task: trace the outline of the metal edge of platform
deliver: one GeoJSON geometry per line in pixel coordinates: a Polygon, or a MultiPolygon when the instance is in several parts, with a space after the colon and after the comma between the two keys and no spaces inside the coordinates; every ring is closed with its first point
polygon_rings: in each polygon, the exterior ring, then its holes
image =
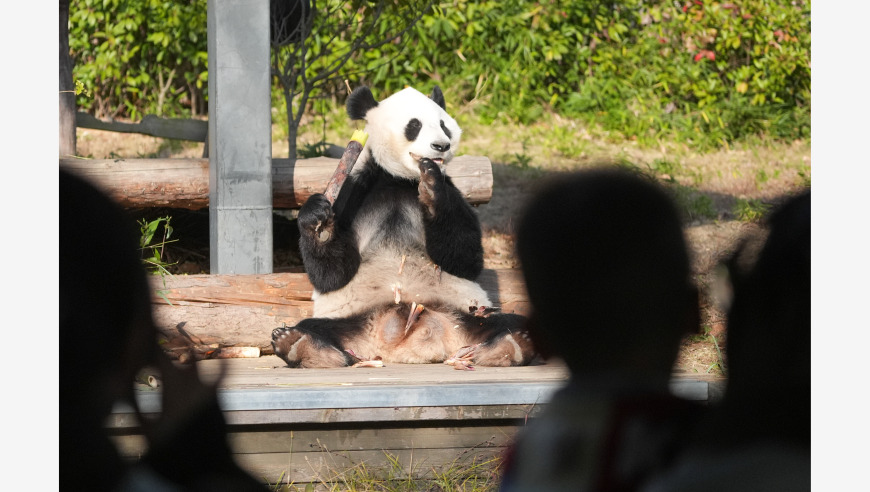
{"type": "MultiPolygon", "coordinates": [[[[530,405],[546,403],[555,391],[563,386],[565,382],[523,382],[513,383],[373,386],[369,387],[335,386],[297,388],[263,388],[218,390],[218,396],[221,407],[225,412],[283,410],[424,407],[470,406],[485,405],[530,405]]],[[[700,380],[676,379],[670,382],[671,391],[677,396],[694,401],[708,401],[710,397],[709,382],[700,380]]],[[[136,391],[137,402],[142,413],[158,413],[161,406],[161,393],[157,391],[136,391]]],[[[127,405],[119,404],[112,411],[116,414],[132,414],[132,409],[127,405]]]]}

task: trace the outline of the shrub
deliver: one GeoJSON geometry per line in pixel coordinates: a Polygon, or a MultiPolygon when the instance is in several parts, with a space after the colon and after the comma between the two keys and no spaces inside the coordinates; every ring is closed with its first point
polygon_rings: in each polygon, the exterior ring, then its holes
{"type": "Polygon", "coordinates": [[[702,145],[719,145],[758,133],[784,139],[808,138],[810,121],[810,2],[748,0],[737,3],[693,0],[680,5],[660,0],[626,0],[617,3],[501,1],[475,2],[456,0],[444,4],[416,27],[416,37],[406,47],[406,54],[389,69],[371,75],[370,84],[393,91],[392,85],[422,79],[459,89],[466,101],[479,103],[480,116],[528,123],[538,118],[546,107],[568,116],[579,117],[628,137],[653,140],[665,134],[702,145]]]}
{"type": "Polygon", "coordinates": [[[136,119],[144,113],[171,116],[188,116],[206,113],[207,79],[206,0],[171,1],[167,0],[71,0],[69,33],[70,49],[74,64],[73,77],[87,88],[92,97],[77,97],[77,103],[81,109],[103,117],[127,116],[136,119]]]}
{"type": "MultiPolygon", "coordinates": [[[[529,0],[451,0],[440,3],[397,42],[355,53],[341,73],[355,85],[371,85],[377,96],[390,94],[409,84],[425,92],[438,83],[449,91],[454,111],[473,112],[485,122],[497,119],[528,124],[550,110],[597,125],[615,135],[650,143],[662,138],[676,139],[700,148],[723,145],[756,135],[779,139],[810,138],[810,2],[805,0],[743,0],[735,3],[716,0],[623,0],[619,2],[537,2],[529,0]]],[[[70,42],[76,64],[74,76],[95,94],[93,100],[80,102],[88,110],[130,115],[144,112],[183,113],[204,111],[206,71],[205,17],[207,0],[166,1],[72,0],[70,42]]],[[[312,99],[341,104],[346,93],[342,85],[332,83],[312,99]]],[[[394,24],[399,13],[398,0],[385,2],[384,25],[394,24]]],[[[317,44],[334,33],[314,33],[306,42],[317,44]]],[[[332,0],[323,4],[333,9],[342,0],[332,0]]],[[[358,4],[351,0],[342,7],[352,9],[358,4]]]]}
{"type": "Polygon", "coordinates": [[[738,198],[733,208],[733,215],[739,220],[746,222],[760,222],[770,210],[770,205],[765,203],[758,199],[754,199],[738,198]]]}

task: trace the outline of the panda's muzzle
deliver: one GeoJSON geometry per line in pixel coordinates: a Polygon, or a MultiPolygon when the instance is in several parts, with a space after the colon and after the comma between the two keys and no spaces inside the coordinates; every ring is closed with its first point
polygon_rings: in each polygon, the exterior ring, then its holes
{"type": "Polygon", "coordinates": [[[440,143],[435,143],[430,144],[430,145],[433,149],[439,152],[447,152],[450,148],[450,143],[448,142],[440,143]]]}

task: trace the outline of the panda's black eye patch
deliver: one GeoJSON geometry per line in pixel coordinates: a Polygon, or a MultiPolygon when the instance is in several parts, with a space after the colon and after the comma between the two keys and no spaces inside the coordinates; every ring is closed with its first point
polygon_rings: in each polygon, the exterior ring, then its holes
{"type": "Polygon", "coordinates": [[[422,124],[419,119],[413,118],[407,124],[404,131],[404,135],[408,141],[414,141],[418,136],[422,128],[422,124]]]}
{"type": "Polygon", "coordinates": [[[446,126],[443,120],[441,120],[440,123],[440,127],[447,137],[448,139],[452,139],[452,134],[448,128],[446,126]]]}

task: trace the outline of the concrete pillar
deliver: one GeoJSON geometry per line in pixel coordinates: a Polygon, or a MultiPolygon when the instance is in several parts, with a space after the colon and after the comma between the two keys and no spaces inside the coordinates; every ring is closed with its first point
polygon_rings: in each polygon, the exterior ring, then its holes
{"type": "Polygon", "coordinates": [[[271,151],[270,55],[269,0],[208,0],[207,9],[208,59],[208,98],[209,124],[208,149],[210,173],[210,273],[215,274],[243,274],[272,273],[273,259],[271,151]]]}

